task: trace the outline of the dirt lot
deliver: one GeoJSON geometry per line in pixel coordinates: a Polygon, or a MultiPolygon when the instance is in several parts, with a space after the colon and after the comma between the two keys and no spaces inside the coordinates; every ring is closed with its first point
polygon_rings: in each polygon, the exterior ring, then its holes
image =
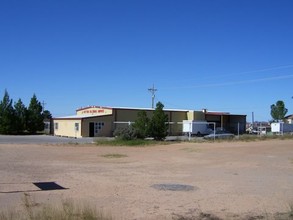
{"type": "Polygon", "coordinates": [[[162,146],[144,147],[97,147],[92,145],[46,144],[0,144],[0,210],[10,208],[19,209],[24,193],[30,194],[38,204],[51,203],[57,204],[63,199],[70,198],[83,203],[93,204],[98,209],[110,214],[116,219],[177,219],[183,216],[187,219],[199,215],[200,212],[213,214],[221,218],[244,219],[253,216],[269,215],[273,213],[289,211],[289,206],[293,206],[293,140],[273,140],[258,142],[204,143],[181,143],[162,146]],[[32,183],[37,182],[54,182],[67,189],[61,190],[42,190],[32,183]],[[105,155],[114,154],[112,158],[105,155]]]}

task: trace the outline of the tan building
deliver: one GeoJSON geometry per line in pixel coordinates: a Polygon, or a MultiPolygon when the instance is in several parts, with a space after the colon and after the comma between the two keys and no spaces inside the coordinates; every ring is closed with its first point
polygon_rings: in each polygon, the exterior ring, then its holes
{"type": "MultiPolygon", "coordinates": [[[[119,107],[117,108],[113,107],[113,108],[97,106],[92,106],[88,107],[82,108],[76,110],[76,115],[54,118],[54,135],[58,136],[75,137],[77,138],[82,137],[111,137],[116,128],[123,126],[128,126],[136,120],[138,112],[143,110],[146,111],[148,116],[151,116],[154,110],[149,108],[123,108],[119,107]]],[[[243,133],[245,130],[246,116],[242,115],[238,116],[232,115],[228,113],[215,113],[204,111],[183,110],[171,109],[164,109],[164,111],[168,116],[169,122],[168,135],[182,135],[182,120],[209,121],[216,122],[218,127],[229,128],[231,127],[229,123],[235,121],[243,123],[243,133]]]]}
{"type": "Polygon", "coordinates": [[[289,115],[285,117],[285,121],[289,124],[293,124],[293,114],[292,114],[290,115],[289,115]]]}

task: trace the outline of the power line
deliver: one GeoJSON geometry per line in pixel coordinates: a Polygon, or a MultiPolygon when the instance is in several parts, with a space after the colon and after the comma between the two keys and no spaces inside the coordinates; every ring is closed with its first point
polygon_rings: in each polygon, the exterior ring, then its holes
{"type": "Polygon", "coordinates": [[[261,82],[268,81],[284,79],[293,78],[293,74],[289,74],[291,75],[284,75],[280,76],[270,77],[255,79],[248,80],[234,81],[227,82],[221,83],[220,83],[202,84],[186,86],[161,88],[163,89],[190,89],[195,88],[212,87],[227,86],[231,85],[246,84],[261,82]]]}
{"type": "MultiPolygon", "coordinates": [[[[233,77],[237,76],[246,75],[246,77],[252,74],[255,76],[258,75],[254,73],[260,73],[274,70],[289,69],[293,68],[293,65],[291,64],[289,65],[285,65],[272,67],[260,69],[253,70],[242,72],[227,73],[217,74],[214,73],[210,74],[201,73],[200,75],[198,72],[198,76],[199,74],[201,80],[220,79],[224,79],[228,77],[233,77]]],[[[192,76],[186,76],[187,79],[188,77],[188,81],[183,81],[179,82],[177,79],[175,83],[186,84],[190,83],[196,79],[191,78],[194,77],[195,73],[193,73],[192,76]]],[[[162,89],[171,89],[169,88],[159,88],[162,89]]],[[[278,73],[277,75],[279,75],[278,73]]],[[[273,77],[272,75],[271,77],[273,77]]],[[[198,80],[197,78],[196,80],[198,80]]],[[[200,85],[199,87],[201,87],[200,85]]]]}

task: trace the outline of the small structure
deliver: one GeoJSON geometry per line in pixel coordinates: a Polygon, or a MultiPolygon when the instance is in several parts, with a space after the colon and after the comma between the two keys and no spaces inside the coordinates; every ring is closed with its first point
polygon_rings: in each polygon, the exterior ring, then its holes
{"type": "Polygon", "coordinates": [[[289,124],[293,124],[293,114],[292,114],[290,115],[289,115],[285,117],[285,121],[289,124]]]}

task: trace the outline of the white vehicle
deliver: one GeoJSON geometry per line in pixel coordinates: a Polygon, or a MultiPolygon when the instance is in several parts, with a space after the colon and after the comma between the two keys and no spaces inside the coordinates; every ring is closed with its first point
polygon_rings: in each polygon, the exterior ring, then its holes
{"type": "Polygon", "coordinates": [[[200,136],[205,135],[211,134],[213,131],[213,130],[209,128],[209,123],[205,121],[199,121],[187,120],[183,120],[183,133],[188,133],[188,134],[200,136]]]}
{"type": "Polygon", "coordinates": [[[274,133],[288,133],[293,132],[293,124],[290,124],[282,122],[278,122],[276,123],[271,123],[271,131],[274,133]]]}

